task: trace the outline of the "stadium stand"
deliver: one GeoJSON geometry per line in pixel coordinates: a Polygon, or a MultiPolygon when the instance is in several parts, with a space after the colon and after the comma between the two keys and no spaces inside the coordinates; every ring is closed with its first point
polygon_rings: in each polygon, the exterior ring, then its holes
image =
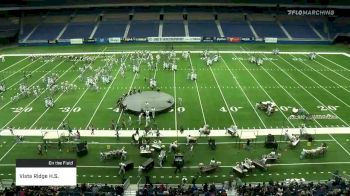
{"type": "Polygon", "coordinates": [[[254,185],[250,184],[245,184],[237,187],[238,195],[350,195],[350,186],[349,182],[345,182],[344,180],[329,180],[326,182],[321,182],[317,183],[309,182],[300,182],[296,181],[288,182],[273,182],[257,184],[254,185]]]}
{"type": "Polygon", "coordinates": [[[330,23],[330,33],[332,38],[338,33],[349,33],[350,31],[350,18],[348,17],[339,17],[341,18],[337,18],[334,22],[330,23]]]}
{"type": "Polygon", "coordinates": [[[163,27],[162,35],[163,37],[174,36],[185,36],[185,30],[182,13],[166,13],[164,14],[163,27]]]}
{"type": "Polygon", "coordinates": [[[65,39],[82,38],[89,38],[90,35],[94,27],[95,23],[91,22],[80,22],[76,23],[73,22],[68,25],[68,26],[61,37],[61,39],[65,39]]]}
{"type": "Polygon", "coordinates": [[[130,28],[127,37],[157,37],[159,32],[159,13],[135,13],[133,19],[130,24],[130,28]]]}
{"type": "Polygon", "coordinates": [[[190,12],[192,13],[188,13],[188,23],[189,35],[192,36],[203,36],[220,37],[220,35],[214,19],[214,14],[209,12],[210,13],[204,12],[193,12],[195,13],[190,12]]]}
{"type": "Polygon", "coordinates": [[[303,39],[307,38],[312,39],[320,39],[305,20],[304,18],[295,16],[291,17],[282,15],[283,16],[279,16],[278,19],[291,36],[293,38],[303,39]]]}
{"type": "Polygon", "coordinates": [[[249,14],[251,21],[251,23],[259,38],[269,37],[286,38],[288,38],[287,37],[280,27],[276,22],[274,17],[272,15],[268,14],[256,14],[252,13],[254,14],[249,14]]]}
{"type": "Polygon", "coordinates": [[[244,15],[241,13],[220,13],[218,14],[218,18],[219,18],[222,30],[223,30],[224,36],[228,36],[247,37],[253,37],[253,34],[247,23],[244,19],[244,15]]]}

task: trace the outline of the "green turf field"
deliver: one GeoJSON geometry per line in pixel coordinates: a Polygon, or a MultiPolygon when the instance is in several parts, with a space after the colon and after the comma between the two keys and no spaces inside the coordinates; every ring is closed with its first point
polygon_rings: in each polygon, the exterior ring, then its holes
{"type": "MultiPolygon", "coordinates": [[[[32,61],[26,56],[9,56],[4,63],[0,63],[0,81],[5,83],[8,88],[6,92],[1,94],[0,107],[0,129],[7,129],[10,125],[17,129],[58,129],[62,121],[67,121],[75,129],[87,129],[91,123],[98,129],[110,129],[112,120],[119,122],[127,121],[130,115],[133,121],[124,128],[132,130],[140,126],[137,122],[137,117],[114,109],[116,99],[133,88],[145,90],[149,89],[149,83],[143,79],[155,75],[160,89],[174,96],[175,99],[182,98],[182,104],[167,113],[157,116],[152,128],[176,130],[180,127],[187,129],[197,129],[208,123],[212,129],[223,129],[233,124],[245,129],[256,129],[298,127],[303,123],[312,128],[331,127],[349,127],[350,121],[350,68],[348,62],[350,57],[342,54],[321,54],[313,61],[309,60],[307,55],[293,53],[276,55],[259,53],[251,54],[243,53],[247,51],[270,51],[277,46],[255,45],[214,45],[174,45],[175,50],[180,51],[184,50],[197,51],[208,49],[213,52],[221,51],[219,62],[208,68],[200,58],[202,54],[193,52],[188,60],[184,60],[178,53],[178,72],[164,71],[160,65],[157,71],[148,70],[146,62],[142,64],[141,71],[137,77],[129,69],[123,78],[118,71],[119,65],[114,67],[112,72],[113,82],[108,85],[102,85],[99,92],[87,89],[84,82],[78,79],[78,68],[84,64],[80,62],[75,66],[69,61],[57,55],[47,58],[53,61],[45,62],[40,60],[32,61]],[[18,90],[20,82],[24,82],[23,73],[32,72],[32,77],[26,80],[29,86],[39,85],[43,89],[42,77],[50,73],[59,73],[59,82],[66,81],[72,82],[78,86],[77,90],[66,93],[59,92],[54,95],[55,107],[51,109],[44,108],[44,98],[48,93],[44,90],[39,97],[30,96],[12,104],[10,99],[18,90]],[[289,119],[293,107],[305,109],[308,113],[316,115],[333,115],[336,119],[321,119],[308,121],[289,119]],[[255,108],[255,102],[273,100],[278,106],[279,110],[270,117],[255,108]],[[260,67],[248,62],[250,54],[264,58],[264,64],[260,67]],[[186,79],[187,75],[192,69],[198,73],[198,80],[194,82],[186,79]]],[[[267,180],[266,176],[273,179],[297,178],[326,179],[331,175],[327,173],[337,169],[350,173],[348,165],[350,161],[348,135],[321,135],[316,137],[317,140],[325,140],[330,146],[326,156],[316,160],[299,161],[300,150],[307,145],[305,141],[295,150],[287,149],[285,144],[280,149],[283,155],[280,164],[271,168],[268,172],[249,173],[245,178],[250,181],[267,180]],[[306,165],[302,163],[316,163],[306,165]]],[[[106,143],[116,143],[111,146],[125,145],[117,143],[124,142],[131,158],[139,163],[143,160],[137,155],[137,148],[130,145],[129,139],[116,140],[112,138],[88,138],[89,142],[96,141],[101,143],[89,145],[89,155],[78,160],[78,182],[94,182],[101,181],[111,183],[118,183],[116,162],[101,163],[98,158],[98,154],[102,149],[106,149],[106,143]]],[[[219,144],[217,151],[210,151],[207,144],[200,144],[195,147],[195,156],[186,154],[186,166],[196,166],[201,162],[207,163],[213,155],[225,165],[216,173],[200,178],[204,181],[210,180],[217,181],[230,177],[230,166],[248,156],[255,158],[268,151],[258,143],[251,152],[241,151],[233,138],[218,138],[216,142],[232,142],[219,144]]],[[[53,53],[70,52],[104,52],[127,51],[150,49],[155,51],[170,50],[173,46],[165,45],[131,45],[117,46],[110,45],[104,46],[36,47],[25,47],[3,50],[7,54],[53,53]]],[[[2,137],[0,152],[0,178],[11,177],[15,173],[13,165],[18,157],[27,158],[38,157],[35,150],[36,142],[40,142],[40,138],[28,138],[32,143],[22,143],[14,145],[12,137],[2,137]]],[[[278,47],[283,51],[301,52],[305,51],[346,52],[346,48],[339,46],[289,46],[283,45],[278,47]]],[[[150,174],[156,181],[177,182],[177,177],[173,173],[173,168],[154,169],[150,174]]],[[[75,153],[50,151],[45,157],[56,158],[75,157],[75,153]]],[[[92,65],[95,69],[104,65],[104,55],[92,54],[99,57],[92,65]]],[[[188,177],[196,175],[197,168],[186,168],[182,174],[188,177]]],[[[136,183],[136,170],[127,173],[136,183]]],[[[123,54],[109,54],[120,58],[123,54]]],[[[312,143],[317,147],[321,141],[312,143]]],[[[131,63],[128,57],[125,64],[131,63]]],[[[165,166],[170,167],[170,160],[165,166]]],[[[186,153],[186,147],[181,148],[186,153]]],[[[207,142],[203,137],[202,142],[207,142]]],[[[262,137],[258,141],[263,142],[262,137]]]]}

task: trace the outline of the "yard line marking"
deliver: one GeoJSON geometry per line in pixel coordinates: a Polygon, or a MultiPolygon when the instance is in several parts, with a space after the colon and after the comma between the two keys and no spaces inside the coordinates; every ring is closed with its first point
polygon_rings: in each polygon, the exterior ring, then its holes
{"type": "MultiPolygon", "coordinates": [[[[12,119],[5,124],[2,128],[3,129],[7,126],[15,119],[21,114],[22,114],[24,110],[22,110],[16,114],[12,119]]],[[[44,94],[45,91],[46,93],[47,89],[46,89],[40,93],[39,96],[35,97],[31,102],[27,104],[24,108],[26,108],[36,101],[40,96],[44,94]]],[[[72,65],[71,69],[73,67],[72,65]]],[[[60,78],[62,75],[59,77],[60,78]]],[[[58,66],[57,64],[56,66],[58,66]]]]}
{"type": "MultiPolygon", "coordinates": [[[[326,104],[324,104],[317,98],[311,93],[297,82],[294,78],[289,75],[288,73],[284,72],[289,78],[290,78],[297,84],[306,92],[310,95],[318,102],[322,105],[324,106],[326,104]]],[[[340,120],[346,125],[349,127],[350,125],[347,123],[341,118],[332,111],[330,110],[328,111],[339,118],[339,120],[340,120]]],[[[287,61],[283,58],[279,56],[279,58],[280,58],[290,65],[291,65],[291,63],[287,61]]],[[[279,66],[278,66],[273,62],[272,62],[275,66],[279,68],[279,66]]]]}
{"type": "MultiPolygon", "coordinates": [[[[62,56],[71,55],[91,55],[112,54],[132,53],[136,53],[133,51],[129,51],[125,52],[123,51],[119,51],[107,52],[104,51],[100,52],[73,52],[53,53],[24,53],[18,54],[20,53],[12,54],[3,54],[3,56],[34,56],[32,55],[39,56],[51,56],[64,55],[62,56]]],[[[230,53],[240,54],[244,53],[245,54],[254,54],[258,53],[261,54],[273,54],[273,52],[271,51],[248,51],[234,50],[228,51],[230,50],[225,50],[223,51],[209,51],[209,53],[217,53],[232,54],[230,53]]],[[[345,52],[319,52],[316,54],[328,54],[343,55],[349,57],[350,57],[350,55],[345,52]]],[[[309,54],[314,51],[298,52],[289,51],[287,52],[280,52],[280,54],[309,54]]],[[[158,51],[159,50],[154,50],[149,52],[153,54],[162,52],[164,50],[158,51]]],[[[196,51],[191,51],[191,53],[195,53],[200,54],[203,52],[200,50],[196,51]]],[[[176,50],[175,53],[180,54],[184,51],[182,50],[176,50]]]]}
{"type": "MultiPolygon", "coordinates": [[[[120,142],[116,143],[110,142],[88,142],[89,145],[126,145],[133,145],[129,142],[120,142]]],[[[241,144],[245,144],[247,142],[217,142],[215,143],[219,145],[232,144],[237,144],[237,143],[241,144]]],[[[326,139],[322,140],[314,140],[312,141],[321,142],[336,142],[332,139],[326,139]]],[[[42,142],[24,141],[20,143],[37,144],[41,144],[42,142]]],[[[198,142],[195,144],[202,145],[208,145],[208,143],[206,142],[198,142]]],[[[257,141],[253,142],[250,143],[262,144],[266,142],[265,141],[257,141]]],[[[277,141],[280,143],[287,143],[290,141],[277,141]]],[[[165,142],[161,144],[165,144],[167,145],[172,143],[165,142]]],[[[178,144],[188,144],[186,143],[178,142],[178,144]]],[[[72,142],[71,143],[77,144],[80,142],[72,142]]],[[[308,140],[301,140],[299,141],[305,142],[308,140]]]]}
{"type": "MultiPolygon", "coordinates": [[[[9,87],[8,86],[8,90],[12,88],[12,87],[16,85],[23,80],[24,80],[24,77],[22,77],[22,78],[13,84],[9,87]]],[[[44,63],[39,67],[37,68],[33,71],[31,71],[31,73],[41,68],[48,63],[49,63],[48,61],[44,63]]],[[[40,77],[36,82],[31,85],[29,87],[33,86],[37,81],[41,80],[42,78],[43,77],[48,74],[49,72],[45,74],[44,75],[44,76],[40,77]]],[[[64,59],[60,64],[57,65],[59,65],[65,61],[64,59]]],[[[52,69],[51,70],[55,69],[57,66],[52,69]]]]}
{"type": "MultiPolygon", "coordinates": [[[[89,89],[89,87],[86,87],[85,91],[83,92],[79,98],[71,108],[72,108],[67,114],[64,118],[59,124],[56,129],[59,129],[61,125],[61,122],[64,122],[69,116],[73,110],[83,97],[89,89]]],[[[77,79],[78,79],[79,76],[73,81],[73,82],[77,79]]],[[[98,72],[100,73],[103,69],[102,69],[98,72]]],[[[106,49],[105,47],[103,51],[106,49]]],[[[91,65],[93,62],[90,63],[90,64],[91,65]]],[[[96,62],[95,60],[94,62],[96,62]]]]}
{"type": "MultiPolygon", "coordinates": [[[[329,59],[318,54],[318,56],[319,56],[324,59],[325,59],[330,62],[334,64],[334,65],[338,65],[337,66],[342,68],[343,69],[347,71],[350,71],[350,69],[348,69],[340,65],[341,64],[336,63],[333,61],[329,59]]],[[[350,57],[349,55],[348,57],[350,57]]]]}
{"type": "MultiPolygon", "coordinates": [[[[319,74],[328,80],[335,84],[339,87],[350,93],[350,91],[345,88],[341,85],[331,79],[318,71],[319,70],[316,70],[309,65],[302,61],[303,64],[311,68],[311,69],[319,74]]],[[[318,62],[317,63],[319,64],[323,66],[324,66],[324,65],[318,62]]],[[[306,76],[311,79],[310,77],[305,74],[305,76],[306,76]]],[[[345,78],[346,80],[350,81],[349,79],[345,78]]],[[[296,56],[291,55],[291,56],[295,57],[296,56]]],[[[340,73],[339,75],[341,76],[340,73]]],[[[300,71],[299,69],[298,71],[300,71]]],[[[335,71],[334,73],[336,73],[335,71]]],[[[350,107],[349,105],[348,107],[350,107]]]]}
{"type": "Polygon", "coordinates": [[[23,60],[18,61],[15,63],[14,63],[8,67],[2,70],[0,70],[0,73],[5,71],[6,70],[19,63],[27,59],[28,58],[30,57],[28,56],[22,59],[23,60]]]}
{"type": "Polygon", "coordinates": [[[175,78],[176,74],[175,75],[176,71],[173,71],[173,82],[174,92],[174,96],[175,102],[174,100],[175,107],[174,111],[175,125],[175,130],[177,130],[177,104],[176,89],[176,85],[175,80],[176,82],[176,76],[175,78]]]}
{"type": "MultiPolygon", "coordinates": [[[[202,103],[200,95],[198,88],[197,80],[194,80],[196,87],[198,97],[201,109],[202,115],[204,122],[204,124],[207,124],[206,118],[204,112],[202,103]]],[[[193,67],[191,58],[191,54],[189,52],[189,59],[191,68],[194,73],[194,69],[193,67]]]]}
{"type": "MultiPolygon", "coordinates": [[[[38,82],[42,80],[42,77],[40,77],[40,78],[30,85],[29,87],[31,87],[37,83],[38,82]]],[[[9,102],[2,106],[0,109],[1,110],[7,106],[8,105],[12,103],[10,100],[9,102]]],[[[53,70],[65,61],[64,59],[63,61],[56,65],[51,71],[53,70]]],[[[51,72],[49,72],[47,73],[46,73],[43,77],[47,75],[49,73],[51,72]]],[[[44,65],[47,63],[42,64],[44,65]]]]}
{"type": "Polygon", "coordinates": [[[215,81],[218,87],[220,93],[226,106],[232,121],[235,126],[236,126],[236,123],[233,117],[229,106],[228,105],[226,100],[224,96],[220,86],[212,69],[210,65],[209,67],[209,71],[210,70],[215,81]]]}
{"type": "MultiPolygon", "coordinates": [[[[319,86],[325,91],[329,94],[331,95],[338,100],[348,107],[350,108],[350,105],[349,105],[335,95],[326,89],[326,88],[319,84],[314,80],[307,75],[303,72],[302,73],[299,69],[298,71],[301,73],[306,77],[310,79],[313,82],[319,86]]],[[[289,65],[295,68],[292,64],[288,62],[289,65]]],[[[284,58],[279,56],[282,59],[287,62],[284,58]]],[[[292,54],[291,56],[293,56],[292,54]]]]}
{"type": "MultiPolygon", "coordinates": [[[[336,71],[338,70],[334,70],[315,60],[314,60],[316,63],[322,66],[336,74],[344,79],[348,81],[350,81],[350,79],[344,76],[337,72],[341,70],[336,71]]],[[[344,88],[344,86],[341,87],[344,88]]]]}
{"type": "Polygon", "coordinates": [[[220,54],[220,57],[223,61],[225,65],[231,74],[232,77],[236,82],[246,98],[253,109],[256,115],[257,115],[264,127],[265,129],[266,127],[266,125],[265,124],[257,112],[255,107],[252,104],[250,100],[243,89],[239,82],[232,72],[229,68],[226,62],[222,57],[220,54]]]}
{"type": "MultiPolygon", "coordinates": [[[[47,108],[34,122],[29,128],[29,129],[33,129],[32,128],[44,115],[50,108],[47,108]]],[[[71,69],[74,67],[72,66],[62,74],[59,78],[60,78],[64,75],[71,69]]],[[[63,92],[53,101],[55,102],[65,93],[63,92]]],[[[78,76],[71,82],[73,83],[80,77],[78,76]]],[[[47,89],[46,89],[42,92],[44,93],[47,89]]],[[[38,97],[40,97],[39,95],[38,97]]]]}
{"type": "Polygon", "coordinates": [[[0,158],[0,162],[4,159],[7,154],[17,145],[17,142],[15,142],[9,150],[0,158]]]}
{"type": "MultiPolygon", "coordinates": [[[[129,93],[134,83],[135,79],[138,74],[139,73],[135,73],[131,84],[128,91],[129,93]]],[[[124,109],[122,109],[119,116],[117,121],[117,125],[118,125],[121,117],[124,111],[124,109]]]]}
{"type": "Polygon", "coordinates": [[[344,146],[339,143],[331,134],[327,134],[342,148],[350,157],[350,155],[349,151],[345,148],[344,147],[344,146]]]}
{"type": "MultiPolygon", "coordinates": [[[[262,86],[260,83],[255,77],[247,68],[243,63],[243,62],[239,60],[239,61],[241,64],[248,72],[254,80],[265,93],[269,98],[270,100],[271,98],[271,101],[275,102],[274,100],[267,92],[262,86]]],[[[290,124],[292,127],[296,127],[293,124],[286,115],[282,112],[282,114],[285,118],[290,124]]],[[[278,110],[281,111],[278,105],[277,106],[278,110]]],[[[236,55],[232,54],[233,56],[237,57],[236,55]]],[[[244,50],[242,47],[241,48],[244,50]]],[[[270,76],[271,78],[271,75],[270,76]]]]}
{"type": "Polygon", "coordinates": [[[116,79],[120,71],[120,70],[119,68],[114,78],[113,79],[113,80],[109,85],[103,96],[95,110],[89,121],[85,127],[85,129],[89,129],[88,128],[90,125],[93,119],[97,112],[97,111],[100,107],[107,94],[111,88],[112,85],[116,79]]]}
{"type": "MultiPolygon", "coordinates": [[[[273,164],[268,164],[269,167],[288,166],[296,166],[315,165],[345,165],[350,164],[350,162],[311,162],[309,163],[293,163],[277,164],[279,163],[273,164]]],[[[99,168],[112,169],[119,168],[119,166],[114,166],[96,165],[77,165],[78,168],[99,168]]],[[[153,168],[159,169],[163,168],[164,169],[173,169],[177,167],[172,166],[167,166],[159,167],[157,166],[153,168]]],[[[191,169],[197,169],[200,167],[197,165],[193,166],[185,166],[182,168],[191,169]]],[[[9,167],[15,166],[17,164],[0,164],[0,166],[4,166],[9,167]]],[[[231,168],[235,165],[222,165],[219,167],[226,168],[231,168]]],[[[296,173],[291,173],[294,174],[296,173]]]]}
{"type": "Polygon", "coordinates": [[[2,82],[16,74],[22,70],[26,68],[34,63],[40,59],[35,59],[37,60],[33,61],[20,69],[8,76],[0,81],[1,82],[2,82]]]}

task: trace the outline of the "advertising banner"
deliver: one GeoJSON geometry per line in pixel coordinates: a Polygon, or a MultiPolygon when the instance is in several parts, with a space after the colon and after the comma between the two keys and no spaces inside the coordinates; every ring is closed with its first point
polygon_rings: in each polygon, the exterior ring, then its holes
{"type": "Polygon", "coordinates": [[[108,42],[111,43],[121,43],[121,38],[119,37],[110,37],[109,39],[108,37],[108,42]]]}
{"type": "Polygon", "coordinates": [[[79,38],[80,39],[70,39],[70,43],[73,44],[83,44],[83,39],[79,38]]]}
{"type": "Polygon", "coordinates": [[[202,40],[202,38],[200,37],[149,37],[147,38],[148,42],[201,42],[202,40]]]}
{"type": "Polygon", "coordinates": [[[227,41],[232,43],[236,43],[241,41],[241,38],[239,37],[227,37],[227,41]]]}
{"type": "Polygon", "coordinates": [[[277,38],[269,37],[265,37],[264,41],[265,39],[265,43],[277,43],[277,38]]]}

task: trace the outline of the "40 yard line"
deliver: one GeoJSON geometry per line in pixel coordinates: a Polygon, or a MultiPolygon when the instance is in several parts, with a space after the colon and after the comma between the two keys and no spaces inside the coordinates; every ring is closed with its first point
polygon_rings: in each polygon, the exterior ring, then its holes
{"type": "MultiPolygon", "coordinates": [[[[200,95],[198,88],[198,85],[196,80],[194,80],[196,87],[198,97],[200,105],[203,118],[204,122],[204,124],[207,124],[206,118],[204,112],[202,103],[200,95]]],[[[194,69],[193,67],[191,58],[191,54],[189,54],[189,59],[192,70],[194,73],[194,69]]]]}
{"type": "Polygon", "coordinates": [[[85,129],[89,129],[88,128],[90,125],[97,112],[100,107],[106,96],[110,90],[112,86],[112,85],[115,81],[117,77],[120,72],[120,68],[119,68],[114,78],[113,79],[113,80],[109,86],[108,87],[102,98],[99,103],[94,112],[89,121],[85,127],[85,129]]]}
{"type": "Polygon", "coordinates": [[[250,105],[253,109],[255,113],[259,119],[262,124],[263,124],[264,128],[267,128],[265,124],[257,112],[256,109],[251,102],[247,95],[244,91],[242,87],[237,79],[232,72],[228,66],[226,62],[221,56],[220,54],[220,57],[224,63],[226,67],[229,71],[232,77],[236,82],[246,98],[250,105]]]}

